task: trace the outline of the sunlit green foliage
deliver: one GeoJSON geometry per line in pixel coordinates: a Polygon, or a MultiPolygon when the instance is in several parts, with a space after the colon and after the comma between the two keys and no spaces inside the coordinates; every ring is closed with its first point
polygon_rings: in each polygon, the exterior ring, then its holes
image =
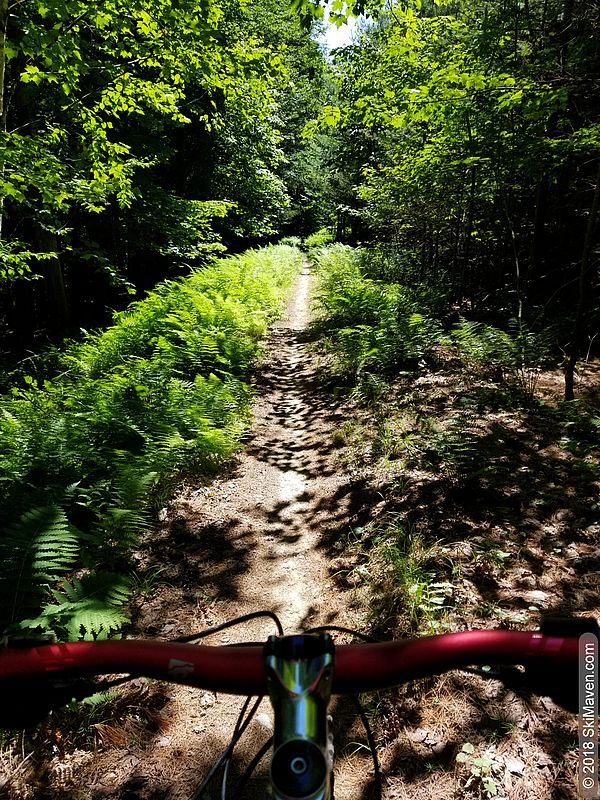
{"type": "Polygon", "coordinates": [[[325,246],[333,243],[334,238],[331,232],[327,228],[322,228],[306,237],[304,244],[307,249],[325,246]]]}
{"type": "Polygon", "coordinates": [[[464,318],[450,328],[445,290],[421,284],[409,285],[394,280],[405,271],[390,259],[386,249],[365,250],[338,244],[311,250],[310,256],[320,277],[316,299],[323,327],[340,371],[353,377],[357,382],[357,395],[367,401],[377,399],[383,388],[379,377],[392,376],[399,371],[425,365],[439,347],[460,357],[469,375],[485,375],[497,381],[509,380],[522,392],[533,397],[540,368],[551,361],[554,333],[552,327],[536,332],[513,320],[507,330],[464,318]]]}
{"type": "Polygon", "coordinates": [[[176,6],[166,2],[132,5],[119,0],[109,0],[100,7],[86,2],[51,1],[18,4],[15,15],[10,17],[4,54],[9,65],[5,95],[19,87],[17,102],[7,109],[12,126],[3,135],[2,195],[17,204],[24,203],[47,215],[51,225],[52,215],[76,206],[99,213],[113,198],[126,207],[135,201],[134,177],[136,170],[152,164],[146,154],[136,153],[124,132],[123,123],[129,119],[164,115],[183,124],[188,120],[182,109],[186,85],[202,74],[207,91],[217,87],[222,91],[239,94],[245,87],[241,76],[246,70],[232,48],[226,54],[214,52],[223,10],[218,6],[189,0],[176,6]],[[16,125],[24,115],[30,117],[28,125],[16,125]]]}
{"type": "Polygon", "coordinates": [[[126,576],[104,572],[94,571],[80,578],[62,579],[61,590],[51,590],[53,601],[44,606],[39,615],[31,619],[21,621],[20,626],[23,629],[41,630],[44,634],[50,632],[63,639],[104,639],[118,631],[129,620],[123,606],[128,600],[131,589],[131,580],[126,576]]]}
{"type": "Polygon", "coordinates": [[[78,532],[70,525],[63,510],[55,506],[34,508],[23,513],[21,517],[6,528],[0,542],[0,555],[2,559],[2,570],[0,574],[0,599],[4,621],[14,621],[22,608],[34,607],[43,595],[43,585],[56,580],[75,565],[79,549],[78,532]]]}
{"type": "Polygon", "coordinates": [[[517,379],[521,386],[527,393],[532,394],[535,387],[537,371],[549,360],[552,347],[552,331],[548,329],[535,333],[514,321],[509,332],[482,323],[461,319],[452,332],[452,337],[461,355],[476,369],[487,369],[501,375],[505,373],[517,379]]]}
{"type": "Polygon", "coordinates": [[[457,307],[506,328],[511,319],[535,332],[560,317],[565,321],[558,338],[563,351],[585,353],[586,336],[592,339],[598,331],[597,290],[592,277],[597,260],[600,124],[595,84],[600,68],[598,44],[600,17],[594,4],[547,0],[502,4],[478,0],[423,3],[393,4],[375,23],[364,27],[360,42],[335,58],[340,84],[338,104],[326,106],[307,132],[339,130],[338,139],[350,154],[346,161],[353,186],[338,193],[338,208],[344,209],[347,242],[381,240],[396,248],[421,282],[446,286],[457,307]]]}
{"type": "Polygon", "coordinates": [[[365,265],[369,260],[369,253],[353,249],[343,244],[312,250],[311,255],[319,275],[317,302],[327,328],[331,329],[330,337],[332,349],[336,354],[342,371],[358,376],[362,373],[380,372],[387,373],[409,366],[414,366],[442,337],[442,329],[439,323],[428,315],[424,294],[417,289],[364,277],[365,265]]]}
{"type": "Polygon", "coordinates": [[[0,77],[0,282],[4,286],[0,306],[0,323],[13,335],[9,346],[19,352],[48,338],[57,340],[84,327],[108,324],[110,308],[121,307],[166,277],[176,277],[202,265],[227,248],[242,250],[240,239],[259,244],[305,223],[304,160],[293,161],[303,126],[319,109],[327,63],[318,45],[301,26],[297,14],[271,0],[249,4],[244,0],[185,0],[181,2],[108,0],[99,5],[81,0],[38,0],[12,4],[4,26],[0,17],[0,77]],[[42,277],[25,285],[22,277],[42,277]]]}
{"type": "Polygon", "coordinates": [[[89,335],[58,356],[57,378],[43,381],[27,375],[22,386],[0,400],[0,478],[3,488],[0,517],[6,535],[1,540],[0,580],[2,624],[15,623],[34,614],[29,625],[75,636],[82,630],[98,637],[119,626],[124,614],[118,607],[128,588],[121,578],[110,577],[140,533],[150,527],[152,502],[159,503],[182,470],[192,474],[211,472],[223,465],[235,450],[249,419],[249,390],[243,381],[269,321],[280,311],[282,300],[302,260],[297,248],[278,246],[227,259],[178,281],[165,282],[147,297],[116,316],[114,325],[104,332],[89,335]],[[59,578],[66,579],[77,565],[85,570],[83,577],[71,577],[46,605],[40,601],[59,578]]]}

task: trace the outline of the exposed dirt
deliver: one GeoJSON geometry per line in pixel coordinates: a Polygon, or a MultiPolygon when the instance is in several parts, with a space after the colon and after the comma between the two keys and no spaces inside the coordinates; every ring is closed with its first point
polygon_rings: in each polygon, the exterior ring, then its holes
{"type": "MultiPolygon", "coordinates": [[[[374,404],[359,403],[341,432],[348,446],[342,453],[348,469],[369,477],[370,487],[379,486],[381,501],[372,511],[377,517],[349,547],[347,579],[368,584],[370,603],[384,634],[486,628],[536,629],[542,614],[600,616],[599,508],[598,364],[584,365],[579,372],[577,405],[567,406],[561,400],[563,383],[559,371],[541,373],[534,397],[520,393],[517,385],[492,381],[482,369],[468,373],[445,353],[419,373],[395,377],[374,404]]],[[[378,741],[386,778],[387,798],[421,800],[432,797],[519,800],[546,798],[575,800],[577,796],[577,720],[547,698],[527,697],[471,675],[458,673],[407,685],[378,704],[378,741]]]]}
{"type": "MultiPolygon", "coordinates": [[[[362,484],[355,484],[338,465],[331,435],[344,416],[319,376],[318,358],[307,350],[307,326],[311,277],[307,267],[299,280],[285,318],[273,327],[255,375],[254,423],[245,448],[229,475],[203,486],[186,486],[164,512],[161,530],[149,536],[135,556],[147,581],[138,604],[135,635],[169,638],[189,634],[257,610],[275,611],[288,634],[322,624],[359,624],[356,611],[352,611],[349,592],[345,597],[330,577],[330,551],[340,526],[348,526],[363,505],[362,484]]],[[[81,754],[56,760],[55,771],[62,779],[63,797],[188,800],[216,758],[228,744],[241,706],[241,699],[173,686],[162,688],[153,722],[156,732],[150,739],[145,731],[137,745],[111,724],[97,731],[103,746],[93,759],[81,754]]],[[[340,759],[336,798],[360,798],[371,781],[370,761],[364,754],[340,759]]],[[[270,735],[271,713],[266,701],[240,744],[232,772],[234,778],[270,735]]],[[[263,640],[276,630],[269,620],[257,620],[223,632],[206,641],[215,644],[263,640]]],[[[354,715],[343,705],[336,715],[339,740],[362,740],[354,715]]],[[[244,796],[262,799],[267,758],[244,796]]],[[[202,797],[218,797],[215,787],[202,797]]]]}

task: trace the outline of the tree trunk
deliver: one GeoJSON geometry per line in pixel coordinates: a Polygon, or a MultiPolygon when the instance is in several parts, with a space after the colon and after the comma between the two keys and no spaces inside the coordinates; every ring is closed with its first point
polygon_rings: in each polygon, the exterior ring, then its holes
{"type": "Polygon", "coordinates": [[[59,245],[56,234],[37,223],[35,227],[35,237],[41,253],[56,253],[55,257],[43,261],[43,272],[48,304],[47,314],[49,331],[53,337],[62,338],[66,333],[70,319],[70,313],[64,281],[62,267],[59,256],[59,245]]]}
{"type": "Polygon", "coordinates": [[[588,219],[582,253],[578,284],[578,297],[574,329],[571,349],[565,367],[565,401],[574,400],[574,376],[576,364],[581,351],[584,328],[584,319],[587,299],[589,292],[591,261],[594,237],[598,215],[600,208],[600,167],[599,165],[590,215],[588,219]]]}
{"type": "MultiPolygon", "coordinates": [[[[7,114],[7,110],[5,98],[6,93],[5,91],[6,43],[6,36],[8,20],[8,0],[0,0],[0,131],[6,132],[7,114]]],[[[2,238],[2,227],[4,211],[4,203],[3,198],[0,198],[0,241],[2,238]]],[[[0,159],[0,174],[4,173],[4,164],[0,159]]]]}
{"type": "Polygon", "coordinates": [[[561,72],[564,76],[568,57],[569,45],[571,41],[571,29],[573,22],[574,16],[575,0],[564,0],[562,19],[562,30],[560,34],[560,60],[561,72]]]}
{"type": "Polygon", "coordinates": [[[535,211],[531,244],[529,263],[526,274],[524,277],[524,287],[526,291],[531,280],[535,278],[539,273],[539,267],[543,260],[541,254],[543,251],[543,246],[545,235],[547,212],[547,205],[548,195],[550,188],[547,175],[543,173],[538,182],[536,193],[535,211]]]}
{"type": "Polygon", "coordinates": [[[461,290],[460,288],[461,300],[464,295],[467,283],[467,276],[469,272],[471,252],[472,237],[474,225],[477,173],[476,167],[471,167],[469,198],[467,216],[465,225],[464,246],[462,257],[461,282],[461,290]]]}

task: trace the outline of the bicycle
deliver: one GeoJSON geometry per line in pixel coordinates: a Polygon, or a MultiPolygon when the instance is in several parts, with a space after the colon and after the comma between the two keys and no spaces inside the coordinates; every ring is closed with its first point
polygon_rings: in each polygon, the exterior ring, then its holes
{"type": "MultiPolygon", "coordinates": [[[[193,797],[199,799],[219,768],[223,769],[221,797],[226,798],[229,765],[234,748],[265,695],[269,696],[274,712],[274,733],[241,777],[231,797],[239,799],[250,776],[269,748],[273,750],[269,773],[273,800],[333,800],[333,746],[327,707],[332,694],[357,695],[460,668],[497,681],[511,689],[549,697],[572,713],[578,711],[578,674],[581,642],[591,636],[597,641],[599,630],[597,620],[582,618],[546,618],[538,631],[477,630],[389,642],[373,642],[369,637],[333,625],[286,637],[276,616],[270,612],[257,612],[206,631],[170,642],[147,640],[112,640],[56,644],[29,640],[6,640],[0,652],[0,685],[4,689],[0,714],[0,728],[26,727],[42,720],[50,711],[135,677],[146,677],[246,697],[230,743],[193,797]],[[278,626],[278,635],[269,637],[266,643],[209,646],[190,643],[231,626],[261,616],[272,618],[278,626]],[[361,644],[334,645],[331,632],[354,633],[364,640],[361,644]],[[124,674],[129,676],[97,686],[88,676],[124,674]],[[258,697],[251,708],[250,698],[258,697]]],[[[381,798],[381,779],[372,732],[359,704],[359,711],[374,759],[375,785],[381,798]]]]}

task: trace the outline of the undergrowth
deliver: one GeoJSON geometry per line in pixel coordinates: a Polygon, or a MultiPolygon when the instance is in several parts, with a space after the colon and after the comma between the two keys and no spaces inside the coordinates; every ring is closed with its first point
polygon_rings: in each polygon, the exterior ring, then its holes
{"type": "Polygon", "coordinates": [[[534,395],[540,367],[549,362],[553,341],[552,328],[534,332],[522,321],[510,321],[507,331],[461,317],[453,324],[449,321],[456,318],[456,310],[450,307],[444,285],[428,286],[415,281],[409,270],[406,274],[407,282],[402,282],[403,271],[389,262],[389,257],[380,250],[363,250],[340,244],[312,248],[308,254],[319,278],[316,300],[317,314],[324,341],[335,356],[337,373],[354,381],[359,400],[377,400],[386,381],[403,371],[413,371],[435,363],[440,350],[455,353],[462,361],[466,370],[510,381],[529,397],[534,395]]]}
{"type": "Polygon", "coordinates": [[[338,370],[358,381],[369,375],[391,373],[396,370],[416,366],[442,338],[443,331],[439,322],[429,314],[427,294],[415,288],[365,277],[365,267],[369,257],[363,252],[345,245],[338,244],[312,250],[310,256],[318,274],[319,282],[316,297],[317,310],[332,351],[337,354],[338,370]]]}
{"type": "Polygon", "coordinates": [[[50,631],[62,638],[103,637],[119,629],[126,620],[123,608],[130,586],[127,553],[142,532],[151,528],[153,511],[164,501],[182,472],[211,474],[223,466],[235,451],[249,418],[249,391],[244,379],[269,322],[277,315],[302,258],[299,249],[279,245],[224,259],[183,279],[162,283],[143,300],[115,316],[113,326],[53,354],[57,377],[47,381],[34,370],[0,400],[0,522],[4,530],[0,543],[0,629],[50,631]]]}
{"type": "MultiPolygon", "coordinates": [[[[338,245],[308,253],[319,273],[318,324],[333,367],[337,393],[346,396],[345,419],[332,436],[339,458],[367,501],[359,527],[341,527],[335,540],[334,580],[355,592],[355,604],[363,609],[365,627],[382,639],[482,628],[537,628],[542,615],[598,614],[598,510],[600,412],[597,406],[597,364],[589,365],[589,379],[581,370],[580,400],[566,404],[562,399],[560,373],[551,360],[552,331],[531,331],[525,325],[507,321],[505,330],[460,317],[444,306],[443,291],[402,285],[402,263],[387,264],[381,257],[338,245]],[[377,337],[390,337],[383,348],[377,337]]],[[[569,764],[576,763],[572,720],[543,701],[508,692],[476,676],[460,674],[412,682],[396,690],[392,698],[371,708],[378,740],[386,749],[389,784],[398,797],[439,795],[475,798],[547,796],[550,783],[521,756],[532,753],[567,785],[571,778],[569,764]]]]}
{"type": "MultiPolygon", "coordinates": [[[[318,275],[317,326],[330,353],[340,391],[346,391],[353,412],[333,436],[348,470],[366,480],[376,490],[377,504],[385,509],[365,530],[365,540],[353,546],[361,566],[356,578],[367,582],[374,623],[392,633],[436,630],[456,624],[461,608],[487,604],[487,586],[499,581],[503,570],[517,560],[518,543],[524,540],[523,519],[542,518],[535,535],[543,539],[555,525],[553,514],[564,514],[565,492],[573,494],[574,515],[593,522],[590,506],[600,471],[597,460],[598,413],[575,404],[550,405],[538,397],[537,380],[551,358],[552,330],[531,331],[524,323],[508,322],[506,330],[459,317],[447,306],[443,288],[402,284],[402,264],[389,264],[382,252],[361,250],[338,244],[312,250],[309,254],[318,275]]],[[[536,579],[527,577],[524,584],[537,587],[536,579]]],[[[517,619],[521,609],[507,611],[517,619]]],[[[495,607],[490,613],[504,618],[495,607]]]]}

